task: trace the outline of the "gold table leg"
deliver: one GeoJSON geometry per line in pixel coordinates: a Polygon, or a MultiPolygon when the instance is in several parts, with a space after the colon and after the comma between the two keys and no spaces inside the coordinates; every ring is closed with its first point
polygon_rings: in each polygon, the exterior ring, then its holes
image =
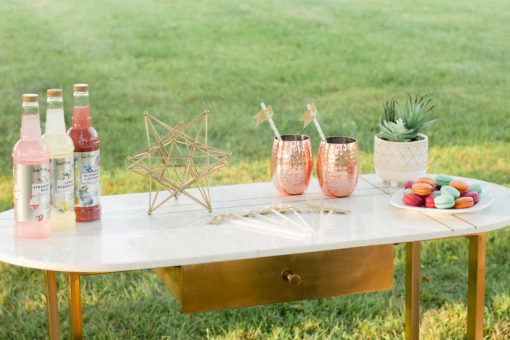
{"type": "Polygon", "coordinates": [[[52,340],[60,340],[60,332],[59,323],[58,306],[57,289],[56,278],[56,274],[54,271],[50,271],[46,270],[45,273],[46,288],[47,308],[48,325],[49,337],[52,340]]]}
{"type": "Polygon", "coordinates": [[[405,338],[415,340],[419,339],[419,299],[420,277],[420,241],[416,242],[412,242],[406,243],[406,282],[405,305],[405,338]]]}
{"type": "Polygon", "coordinates": [[[468,299],[467,322],[467,339],[483,339],[484,307],[485,279],[486,255],[486,233],[480,233],[480,234],[469,236],[469,256],[468,279],[468,299]]]}
{"type": "Polygon", "coordinates": [[[68,273],[68,294],[69,316],[71,339],[83,339],[83,331],[82,310],[81,301],[80,278],[80,274],[74,273],[68,273]]]}

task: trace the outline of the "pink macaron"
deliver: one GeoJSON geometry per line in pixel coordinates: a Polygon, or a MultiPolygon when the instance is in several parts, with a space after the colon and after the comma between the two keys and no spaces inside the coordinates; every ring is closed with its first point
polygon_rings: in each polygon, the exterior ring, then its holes
{"type": "Polygon", "coordinates": [[[424,200],[425,206],[427,208],[436,208],[434,200],[434,198],[438,196],[439,195],[431,194],[427,196],[426,196],[424,200]]]}
{"type": "Polygon", "coordinates": [[[434,185],[433,187],[433,191],[439,191],[441,187],[437,185],[434,185]]]}
{"type": "Polygon", "coordinates": [[[422,206],[423,204],[424,199],[420,196],[413,193],[409,193],[404,195],[403,200],[406,205],[418,207],[422,206]]]}
{"type": "Polygon", "coordinates": [[[470,192],[466,192],[462,194],[461,193],[461,197],[472,197],[473,199],[474,204],[478,203],[480,199],[478,193],[475,191],[468,191],[470,192]]]}
{"type": "Polygon", "coordinates": [[[413,188],[412,187],[412,186],[414,183],[414,181],[408,181],[404,186],[404,190],[407,189],[413,188]]]}

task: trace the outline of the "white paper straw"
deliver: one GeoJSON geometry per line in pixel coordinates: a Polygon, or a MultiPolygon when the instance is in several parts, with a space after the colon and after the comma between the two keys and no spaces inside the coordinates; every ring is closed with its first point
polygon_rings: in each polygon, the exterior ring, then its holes
{"type": "Polygon", "coordinates": [[[317,233],[319,236],[322,235],[323,231],[324,227],[323,229],[324,224],[323,219],[323,214],[324,210],[321,209],[319,213],[319,227],[318,225],[317,233]]]}
{"type": "MultiPolygon", "coordinates": [[[[271,117],[269,117],[268,120],[278,140],[281,140],[281,137],[271,117]]],[[[263,110],[266,110],[266,107],[264,103],[262,102],[260,105],[263,110]]]]}
{"type": "Polygon", "coordinates": [[[286,223],[282,223],[281,220],[279,220],[275,221],[274,217],[272,218],[269,216],[265,216],[260,214],[256,214],[257,217],[263,220],[276,228],[287,230],[287,231],[296,233],[303,234],[304,233],[300,231],[296,231],[296,229],[294,228],[289,227],[286,223]]]}
{"type": "Polygon", "coordinates": [[[252,221],[238,220],[233,220],[232,222],[239,227],[251,231],[262,233],[267,235],[281,237],[297,239],[302,239],[307,238],[310,236],[305,234],[301,233],[292,232],[279,229],[264,224],[258,223],[253,223],[252,221]]]}
{"type": "Polygon", "coordinates": [[[280,213],[274,209],[272,209],[273,213],[281,218],[285,221],[292,224],[300,229],[305,233],[309,234],[309,235],[314,233],[314,229],[310,230],[306,225],[302,225],[294,221],[288,217],[280,213]]]}
{"type": "Polygon", "coordinates": [[[297,217],[311,232],[315,234],[316,232],[316,230],[311,226],[310,225],[301,215],[294,210],[293,211],[294,215],[297,216],[297,217]]]}
{"type": "Polygon", "coordinates": [[[271,209],[274,214],[282,219],[284,222],[289,223],[299,228],[303,231],[308,233],[308,230],[304,229],[306,228],[300,225],[300,224],[296,222],[284,215],[280,213],[276,210],[275,209],[271,209]]]}
{"type": "MultiPolygon", "coordinates": [[[[325,136],[316,118],[314,118],[313,121],[320,135],[321,139],[324,143],[327,143],[325,136]]],[[[308,110],[311,110],[311,106],[312,105],[308,104],[306,106],[308,110]]]]}
{"type": "Polygon", "coordinates": [[[330,209],[330,210],[326,217],[325,216],[324,226],[323,233],[329,226],[329,221],[332,214],[333,216],[333,209],[330,209]]]}
{"type": "Polygon", "coordinates": [[[293,234],[296,234],[303,235],[303,232],[287,227],[287,225],[278,220],[275,220],[275,217],[271,218],[258,213],[255,213],[255,217],[259,217],[257,219],[253,218],[249,218],[245,216],[240,217],[247,221],[255,223],[258,223],[271,228],[275,229],[279,231],[289,232],[293,234]],[[265,221],[265,223],[260,221],[260,220],[265,221]]]}

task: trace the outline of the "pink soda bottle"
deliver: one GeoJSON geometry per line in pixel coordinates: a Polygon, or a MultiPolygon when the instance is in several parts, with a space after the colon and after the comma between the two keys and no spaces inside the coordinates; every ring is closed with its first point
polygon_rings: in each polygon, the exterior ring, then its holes
{"type": "Polygon", "coordinates": [[[74,100],[72,121],[71,128],[67,131],[75,146],[74,153],[75,199],[76,222],[88,222],[98,220],[101,216],[100,193],[100,140],[97,132],[92,126],[90,114],[88,84],[76,84],[72,87],[74,91],[73,96],[74,100]]]}
{"type": "Polygon", "coordinates": [[[42,238],[47,237],[51,234],[50,211],[50,154],[47,145],[41,137],[38,98],[38,94],[24,94],[22,98],[23,102],[23,111],[21,125],[20,138],[12,150],[13,164],[14,196],[15,230],[15,236],[26,238],[42,238]]]}

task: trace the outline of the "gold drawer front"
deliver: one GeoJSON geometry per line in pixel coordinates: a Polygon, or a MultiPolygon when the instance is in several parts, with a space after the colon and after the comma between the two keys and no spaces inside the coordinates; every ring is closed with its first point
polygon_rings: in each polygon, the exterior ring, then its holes
{"type": "Polygon", "coordinates": [[[393,245],[380,245],[328,251],[211,263],[154,269],[157,274],[182,304],[182,312],[192,313],[290,301],[385,290],[390,289],[393,284],[393,245]]]}

